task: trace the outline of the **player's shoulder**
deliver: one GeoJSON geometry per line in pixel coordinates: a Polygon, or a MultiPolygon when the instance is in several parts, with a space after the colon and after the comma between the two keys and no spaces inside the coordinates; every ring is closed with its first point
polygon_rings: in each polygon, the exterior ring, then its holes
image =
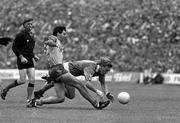
{"type": "Polygon", "coordinates": [[[53,35],[49,35],[51,36],[48,36],[48,40],[50,40],[54,42],[57,42],[58,40],[59,39],[55,36],[53,35]]]}
{"type": "Polygon", "coordinates": [[[16,34],[16,37],[23,36],[25,35],[25,32],[24,31],[20,31],[20,32],[16,34]]]}
{"type": "Polygon", "coordinates": [[[91,60],[82,60],[78,62],[80,62],[86,64],[96,64],[96,62],[91,60]]]}
{"type": "Polygon", "coordinates": [[[89,66],[96,66],[97,63],[93,61],[89,60],[82,60],[78,61],[75,61],[75,63],[80,65],[88,67],[89,66]]]}
{"type": "Polygon", "coordinates": [[[12,41],[17,42],[17,41],[20,42],[18,41],[25,38],[25,36],[24,31],[23,33],[22,31],[20,32],[15,35],[15,39],[12,41]]]}
{"type": "Polygon", "coordinates": [[[48,38],[50,40],[56,40],[57,38],[57,37],[53,35],[49,35],[48,38]]]}
{"type": "Polygon", "coordinates": [[[16,38],[24,38],[28,36],[29,34],[27,31],[23,30],[21,31],[16,34],[16,38]]]}

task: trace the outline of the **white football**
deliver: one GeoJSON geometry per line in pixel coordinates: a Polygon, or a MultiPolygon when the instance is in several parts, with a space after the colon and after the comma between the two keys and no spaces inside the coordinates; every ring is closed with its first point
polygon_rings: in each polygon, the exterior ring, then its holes
{"type": "Polygon", "coordinates": [[[129,93],[125,92],[120,92],[117,97],[118,101],[122,104],[126,104],[130,101],[130,97],[129,93]]]}

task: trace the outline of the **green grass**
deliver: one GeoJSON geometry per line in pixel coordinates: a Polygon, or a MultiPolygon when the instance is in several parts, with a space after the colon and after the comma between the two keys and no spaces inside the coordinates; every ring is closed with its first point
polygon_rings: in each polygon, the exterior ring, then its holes
{"type": "MultiPolygon", "coordinates": [[[[7,101],[0,100],[0,123],[180,123],[180,86],[160,85],[141,85],[129,83],[117,83],[111,82],[113,83],[107,83],[110,91],[116,96],[119,92],[124,91],[128,92],[131,96],[131,101],[126,105],[120,104],[117,100],[105,109],[101,110],[96,110],[84,99],[80,95],[76,90],[76,98],[72,100],[67,100],[61,104],[49,105],[45,105],[41,107],[37,108],[26,108],[25,104],[26,90],[26,85],[12,89],[7,96],[7,101]]],[[[52,89],[45,94],[46,97],[50,95],[54,95],[54,90],[52,89]]],[[[37,89],[41,87],[42,83],[38,82],[37,81],[36,88],[37,89]]],[[[4,86],[9,82],[4,82],[3,85],[4,86]]],[[[92,83],[96,86],[99,87],[96,83],[92,83]]]]}

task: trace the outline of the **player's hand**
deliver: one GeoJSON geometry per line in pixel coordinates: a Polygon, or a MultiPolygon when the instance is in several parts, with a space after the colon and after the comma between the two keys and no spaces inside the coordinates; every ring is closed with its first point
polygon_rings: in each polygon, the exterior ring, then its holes
{"type": "Polygon", "coordinates": [[[20,59],[23,64],[25,64],[29,61],[24,57],[23,56],[21,57],[20,58],[20,59]]]}
{"type": "Polygon", "coordinates": [[[38,61],[39,59],[39,57],[35,55],[34,58],[35,61],[38,61]]]}
{"type": "Polygon", "coordinates": [[[106,96],[112,103],[114,101],[114,97],[109,91],[106,95],[106,96]]]}
{"type": "Polygon", "coordinates": [[[97,89],[96,93],[102,101],[104,99],[103,96],[104,98],[104,93],[102,91],[98,90],[97,89]]]}

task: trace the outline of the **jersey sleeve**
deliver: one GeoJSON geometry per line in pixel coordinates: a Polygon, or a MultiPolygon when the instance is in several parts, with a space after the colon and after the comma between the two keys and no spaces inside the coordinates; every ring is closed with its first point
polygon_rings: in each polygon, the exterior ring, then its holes
{"type": "Polygon", "coordinates": [[[105,75],[100,75],[99,77],[99,81],[104,84],[105,82],[105,75]]]}
{"type": "Polygon", "coordinates": [[[20,48],[23,42],[22,43],[23,39],[23,35],[18,34],[15,39],[13,43],[12,48],[13,51],[18,58],[19,54],[20,56],[21,54],[20,48]]]}
{"type": "Polygon", "coordinates": [[[93,76],[95,72],[95,70],[91,67],[86,67],[85,69],[84,67],[84,72],[85,80],[87,81],[91,81],[93,76]]]}

